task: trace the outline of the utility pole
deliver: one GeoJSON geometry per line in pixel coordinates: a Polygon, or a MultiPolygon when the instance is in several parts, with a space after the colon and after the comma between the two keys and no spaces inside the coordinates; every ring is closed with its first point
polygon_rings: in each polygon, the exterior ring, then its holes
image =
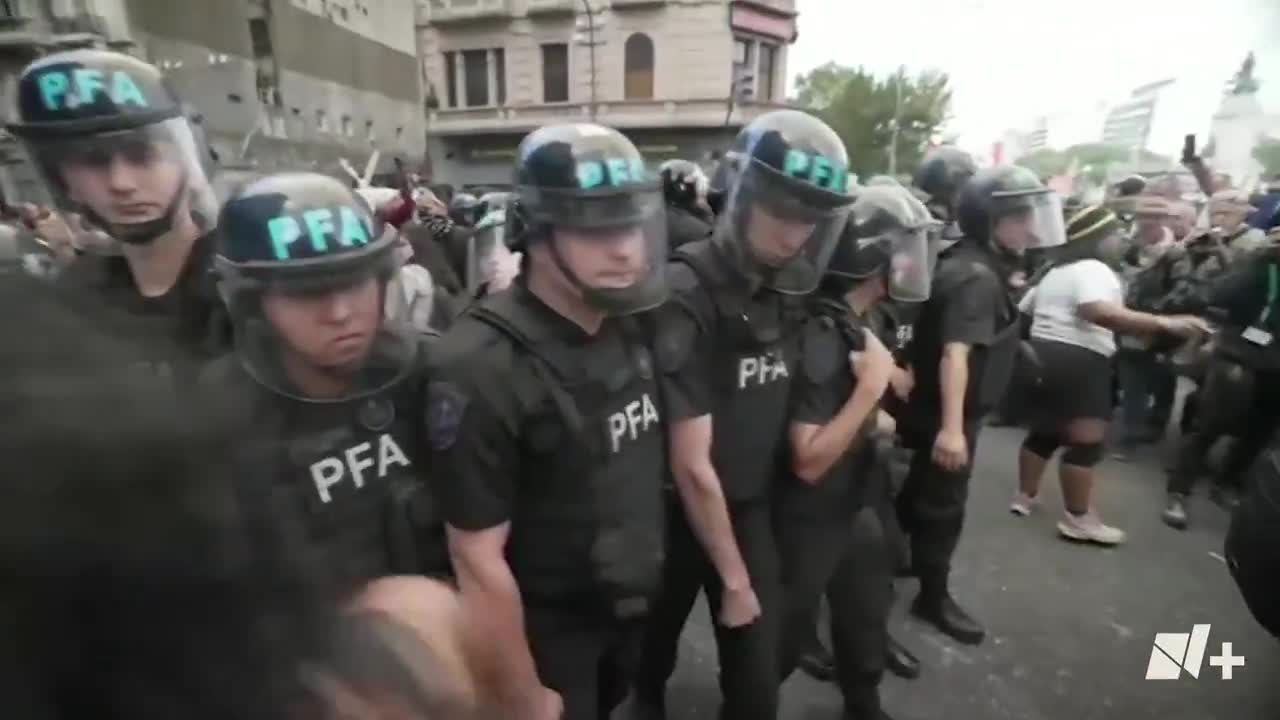
{"type": "Polygon", "coordinates": [[[598,102],[597,97],[597,69],[596,48],[598,44],[596,38],[596,32],[599,27],[597,23],[597,16],[591,5],[589,0],[582,0],[582,5],[584,9],[587,23],[584,29],[579,22],[576,29],[578,33],[575,37],[576,42],[581,45],[586,44],[589,48],[590,76],[590,116],[593,122],[596,118],[598,102]],[[581,33],[585,28],[586,32],[585,38],[581,33]]]}

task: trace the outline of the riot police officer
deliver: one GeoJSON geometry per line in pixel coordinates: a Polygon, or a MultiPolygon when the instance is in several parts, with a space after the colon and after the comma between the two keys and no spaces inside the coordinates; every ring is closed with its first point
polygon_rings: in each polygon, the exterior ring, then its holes
{"type": "Polygon", "coordinates": [[[475,195],[467,192],[459,192],[454,195],[448,206],[448,217],[457,225],[464,227],[473,227],[480,217],[480,202],[475,195]]]}
{"type": "Polygon", "coordinates": [[[248,184],[229,199],[221,212],[215,263],[221,290],[231,312],[236,335],[236,353],[213,363],[201,378],[211,395],[235,406],[245,420],[245,467],[269,468],[266,486],[247,488],[244,493],[278,509],[280,518],[297,517],[306,543],[319,551],[337,592],[387,574],[447,573],[442,526],[426,483],[427,459],[424,455],[425,340],[407,325],[387,317],[386,301],[403,300],[403,293],[387,291],[398,265],[394,252],[398,237],[393,228],[377,226],[369,207],[342,183],[323,175],[298,173],[268,176],[248,184]]]}
{"type": "Polygon", "coordinates": [[[972,156],[956,147],[942,146],[931,151],[924,157],[913,178],[913,186],[925,195],[925,204],[937,219],[944,223],[944,239],[958,240],[961,234],[957,222],[956,202],[962,187],[977,172],[977,166],[972,156]]]}
{"type": "Polygon", "coordinates": [[[542,127],[521,141],[516,168],[517,197],[509,210],[511,229],[523,248],[525,266],[515,286],[478,301],[448,330],[430,389],[428,416],[436,476],[459,587],[487,626],[487,642],[502,649],[507,716],[536,719],[563,717],[572,720],[603,718],[626,696],[642,621],[660,576],[663,552],[663,482],[667,468],[657,360],[651,346],[652,311],[666,300],[666,242],[661,191],[634,145],[618,132],[592,123],[542,127]]]}
{"type": "Polygon", "coordinates": [[[669,513],[669,547],[662,591],[653,615],[637,685],[637,697],[643,709],[653,715],[663,714],[665,684],[675,664],[679,636],[699,590],[704,590],[715,621],[724,718],[774,718],[777,711],[778,568],[769,501],[777,456],[784,451],[789,387],[795,372],[799,333],[804,320],[803,296],[815,289],[841,231],[849,203],[847,153],[837,134],[817,118],[797,111],[775,111],[754,120],[741,131],[725,161],[731,165],[726,206],[711,237],[677,249],[671,268],[672,290],[678,292],[689,339],[675,345],[669,409],[673,425],[670,452],[676,492],[669,513]]]}
{"type": "Polygon", "coordinates": [[[819,596],[825,591],[829,599],[836,677],[844,698],[846,719],[882,718],[878,689],[888,654],[887,620],[892,598],[893,569],[879,512],[890,496],[885,453],[889,438],[876,432],[879,403],[897,369],[892,354],[878,338],[867,311],[888,296],[902,302],[922,302],[928,298],[931,271],[930,236],[934,222],[926,210],[904,187],[881,185],[862,189],[819,291],[810,301],[813,315],[804,327],[799,374],[794,381],[790,433],[791,471],[778,490],[777,523],[785,594],[780,671],[784,680],[794,668],[813,623],[819,596]]]}
{"type": "Polygon", "coordinates": [[[1026,249],[1059,246],[1065,241],[1062,211],[1057,196],[1030,171],[1016,165],[979,170],[964,186],[956,203],[959,226],[965,236],[940,259],[931,294],[916,324],[910,357],[917,382],[897,423],[906,445],[916,450],[904,488],[898,500],[903,527],[911,536],[912,569],[921,581],[921,590],[912,606],[912,612],[959,641],[976,645],[984,638],[985,630],[954,601],[948,588],[950,565],[962,528],[974,452],[984,417],[999,405],[1011,375],[1020,340],[1020,328],[1011,277],[1021,270],[1026,249]]]}
{"type": "Polygon", "coordinates": [[[61,273],[59,281],[88,306],[104,305],[113,311],[103,316],[114,334],[139,340],[137,366],[163,377],[193,376],[198,367],[227,348],[230,338],[225,315],[207,273],[212,242],[206,234],[213,226],[216,202],[204,171],[204,158],[180,103],[156,68],[129,55],[89,49],[54,53],[30,64],[18,79],[15,119],[8,127],[22,142],[60,209],[79,214],[89,227],[103,230],[120,243],[121,256],[82,255],[61,273]]]}
{"type": "Polygon", "coordinates": [[[670,236],[670,247],[674,249],[688,243],[703,239],[710,234],[714,217],[706,203],[709,181],[700,167],[690,161],[677,159],[664,162],[660,169],[666,206],[668,232],[670,236]]]}

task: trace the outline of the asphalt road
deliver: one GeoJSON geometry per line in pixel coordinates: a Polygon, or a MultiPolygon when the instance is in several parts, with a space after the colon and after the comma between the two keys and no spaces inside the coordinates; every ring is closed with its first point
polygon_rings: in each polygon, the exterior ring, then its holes
{"type": "MultiPolygon", "coordinates": [[[[981,647],[961,646],[907,615],[906,608],[917,589],[913,580],[900,581],[892,632],[922,659],[925,672],[914,682],[887,677],[882,687],[886,710],[897,720],[960,718],[967,720],[1274,720],[1280,717],[1280,644],[1255,625],[1232,583],[1221,555],[1227,515],[1204,498],[1195,498],[1191,528],[1182,533],[1165,527],[1158,518],[1163,499],[1162,455],[1168,450],[1152,449],[1125,463],[1109,459],[1100,466],[1101,487],[1097,503],[1105,520],[1129,531],[1129,542],[1116,550],[1070,544],[1059,539],[1054,525],[1062,512],[1055,467],[1051,465],[1038,513],[1023,519],[1007,512],[1015,481],[1015,456],[1024,432],[1015,429],[987,428],[981,438],[965,533],[956,560],[952,589],[962,604],[986,623],[989,637],[981,647]],[[1200,677],[1157,682],[1144,679],[1156,633],[1189,632],[1196,623],[1212,624],[1200,677]],[[1209,661],[1221,652],[1224,641],[1247,662],[1227,681],[1209,661]]],[[[715,649],[705,606],[698,606],[686,630],[678,669],[667,690],[670,720],[713,719],[718,705],[715,649]]],[[[836,720],[841,710],[837,690],[797,673],[784,687],[782,720],[836,720]]]]}

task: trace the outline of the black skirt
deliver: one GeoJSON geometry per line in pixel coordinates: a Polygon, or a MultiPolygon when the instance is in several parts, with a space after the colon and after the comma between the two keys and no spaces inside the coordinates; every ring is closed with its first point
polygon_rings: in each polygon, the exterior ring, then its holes
{"type": "Polygon", "coordinates": [[[1031,339],[1042,369],[1040,382],[1034,393],[1031,415],[1036,428],[1056,429],[1075,419],[1110,419],[1113,409],[1112,396],[1113,366],[1109,357],[1090,349],[1067,343],[1038,339],[1031,339]]]}

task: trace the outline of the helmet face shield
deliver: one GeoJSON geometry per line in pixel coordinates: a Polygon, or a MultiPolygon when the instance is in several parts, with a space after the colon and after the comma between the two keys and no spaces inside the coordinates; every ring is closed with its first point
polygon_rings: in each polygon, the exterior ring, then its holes
{"type": "Polygon", "coordinates": [[[887,292],[892,299],[902,302],[923,302],[929,298],[933,272],[937,257],[936,244],[930,241],[931,230],[925,227],[896,230],[888,234],[887,240],[889,256],[886,280],[887,292]]]}
{"type": "Polygon", "coordinates": [[[789,294],[807,294],[816,288],[844,230],[851,197],[789,177],[755,162],[749,162],[732,188],[721,221],[730,225],[715,236],[722,240],[732,239],[738,247],[730,248],[732,255],[742,259],[746,270],[759,276],[765,285],[778,292],[789,294]]]}
{"type": "Polygon", "coordinates": [[[1060,198],[1052,191],[993,193],[991,203],[989,237],[1006,251],[1019,255],[1028,250],[1046,249],[1063,245],[1066,241],[1065,226],[1060,198]]]}
{"type": "Polygon", "coordinates": [[[572,222],[552,224],[552,250],[562,270],[571,277],[589,303],[613,315],[632,314],[654,308],[667,299],[666,270],[668,254],[668,236],[661,192],[656,189],[604,202],[587,202],[572,222]],[[617,212],[609,219],[609,208],[616,208],[617,212]]]}
{"type": "Polygon", "coordinates": [[[394,281],[400,268],[394,257],[394,238],[384,238],[363,259],[353,256],[340,263],[314,264],[286,270],[238,267],[222,257],[216,259],[222,293],[231,311],[237,351],[243,366],[258,383],[280,395],[304,402],[342,402],[374,394],[403,379],[412,368],[416,342],[414,330],[409,326],[405,295],[394,281]],[[325,397],[314,397],[302,389],[297,379],[299,374],[331,378],[340,391],[325,397]]]}
{"type": "Polygon", "coordinates": [[[240,363],[259,383],[275,393],[306,402],[340,402],[378,392],[408,375],[416,352],[415,332],[407,325],[406,294],[393,286],[400,268],[397,253],[400,238],[393,226],[376,224],[367,203],[340,182],[322,175],[296,173],[268,176],[247,185],[224,205],[218,225],[215,264],[221,293],[231,313],[240,363]],[[331,388],[317,395],[316,386],[331,388]]]}
{"type": "Polygon", "coordinates": [[[22,140],[60,210],[79,214],[89,228],[96,228],[126,243],[148,241],[185,221],[178,214],[187,213],[202,232],[212,228],[216,216],[217,200],[205,174],[202,157],[188,121],[180,117],[130,129],[67,137],[33,137],[22,140]]]}

